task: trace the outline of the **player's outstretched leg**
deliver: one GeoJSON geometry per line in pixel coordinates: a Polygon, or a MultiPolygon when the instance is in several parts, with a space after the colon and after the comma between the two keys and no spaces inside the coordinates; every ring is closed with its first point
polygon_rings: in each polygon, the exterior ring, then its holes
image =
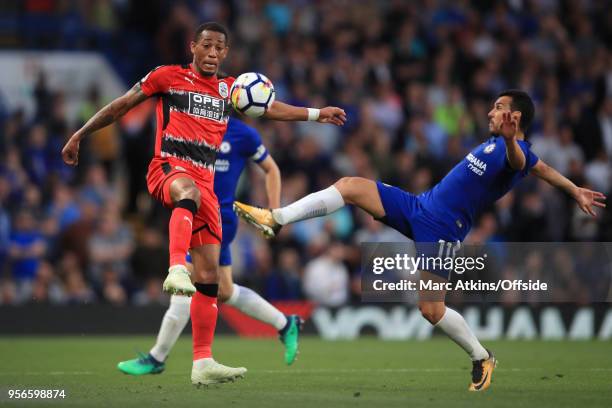
{"type": "Polygon", "coordinates": [[[303,323],[302,319],[296,315],[286,316],[279,310],[254,291],[248,288],[233,283],[231,264],[231,257],[228,247],[222,245],[221,254],[221,265],[219,268],[220,279],[219,294],[219,300],[238,309],[243,313],[258,320],[273,326],[279,333],[279,337],[285,348],[285,352],[284,356],[286,364],[291,365],[296,359],[298,352],[298,344],[299,336],[303,323]]]}
{"type": "Polygon", "coordinates": [[[177,178],[171,182],[169,189],[174,206],[169,224],[169,240],[170,266],[168,275],[163,284],[163,290],[171,294],[179,294],[190,296],[194,294],[196,289],[191,280],[190,273],[186,266],[186,258],[190,245],[193,227],[193,220],[198,210],[201,198],[201,194],[193,180],[185,176],[177,178]]]}
{"type": "Polygon", "coordinates": [[[191,298],[184,296],[173,295],[170,300],[170,305],[163,318],[156,342],[154,346],[147,355],[141,354],[138,358],[120,362],[117,367],[121,371],[126,374],[135,375],[158,374],[164,371],[165,365],[165,361],[167,357],[189,320],[191,298]]]}
{"type": "MultiPolygon", "coordinates": [[[[419,291],[419,308],[423,316],[433,325],[441,329],[456,343],[467,352],[472,361],[472,380],[468,388],[469,391],[485,391],[490,385],[492,378],[493,371],[497,365],[497,361],[493,354],[482,346],[465,320],[459,313],[452,309],[447,307],[444,302],[445,291],[419,291]]],[[[428,272],[421,271],[421,280],[431,280],[435,282],[446,282],[446,280],[428,272]]]]}
{"type": "Polygon", "coordinates": [[[265,209],[238,202],[234,202],[234,209],[237,214],[246,221],[260,230],[266,238],[274,237],[283,225],[311,218],[323,216],[335,212],[347,204],[353,204],[365,210],[376,218],[382,218],[385,214],[376,183],[374,181],[358,177],[344,177],[328,188],[311,194],[287,206],[276,209],[265,209]]]}
{"type": "Polygon", "coordinates": [[[212,346],[218,313],[217,300],[219,286],[218,281],[218,268],[220,245],[214,244],[204,244],[191,249],[191,254],[193,262],[196,292],[192,298],[190,311],[192,320],[193,342],[193,363],[191,377],[192,385],[205,385],[233,381],[244,376],[247,370],[243,367],[234,368],[222,365],[215,361],[212,356],[212,346]]]}
{"type": "Polygon", "coordinates": [[[258,207],[235,201],[233,205],[233,209],[235,213],[261,232],[262,235],[267,239],[275,237],[283,226],[272,217],[272,209],[258,207]]]}

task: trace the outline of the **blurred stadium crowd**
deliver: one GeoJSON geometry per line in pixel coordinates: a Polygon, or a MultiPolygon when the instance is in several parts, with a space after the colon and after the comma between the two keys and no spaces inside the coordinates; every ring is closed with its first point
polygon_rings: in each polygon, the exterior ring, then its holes
{"type": "MultiPolygon", "coordinates": [[[[344,129],[307,122],[295,124],[253,121],[283,174],[282,203],[288,203],[308,193],[328,186],[344,174],[379,179],[417,194],[431,187],[474,146],[487,138],[487,113],[498,92],[509,87],[527,90],[537,103],[536,121],[528,133],[534,152],[575,182],[610,194],[612,181],[612,12],[608,0],[409,1],[289,0],[265,1],[228,0],[152,1],[103,0],[83,2],[64,0],[23,0],[0,5],[0,44],[6,49],[97,50],[105,55],[129,87],[156,65],[190,62],[188,44],[197,23],[213,20],[225,23],[231,30],[231,50],[223,69],[233,75],[249,71],[263,72],[274,81],[278,99],[298,105],[339,105],[347,111],[349,121],[344,129]]],[[[49,88],[43,71],[31,96],[36,102],[36,114],[30,118],[21,111],[0,111],[0,304],[43,302],[70,304],[96,302],[143,305],[168,301],[160,290],[167,266],[167,213],[147,196],[144,177],[153,148],[152,103],[144,104],[120,123],[91,136],[84,145],[78,168],[64,166],[59,153],[65,139],[107,101],[102,101],[94,82],[75,124],[67,120],[63,90],[49,88]]],[[[310,299],[332,307],[359,298],[360,241],[402,241],[403,237],[357,210],[345,208],[331,216],[285,227],[278,239],[268,244],[243,224],[234,246],[236,280],[257,289],[270,300],[310,299]]],[[[481,216],[466,241],[612,241],[612,217],[609,209],[592,219],[584,216],[566,195],[530,177],[481,216]]],[[[265,206],[262,175],[250,168],[240,184],[239,199],[265,206]]]]}

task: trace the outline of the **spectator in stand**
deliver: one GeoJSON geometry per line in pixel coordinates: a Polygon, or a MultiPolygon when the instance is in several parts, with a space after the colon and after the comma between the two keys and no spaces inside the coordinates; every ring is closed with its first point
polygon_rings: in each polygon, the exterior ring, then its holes
{"type": "Polygon", "coordinates": [[[140,237],[131,258],[131,267],[134,272],[134,277],[143,282],[155,278],[159,279],[165,277],[167,270],[167,251],[166,238],[161,234],[159,226],[145,226],[140,233],[140,237]]]}
{"type": "Polygon", "coordinates": [[[339,243],[332,243],[326,251],[320,256],[307,263],[305,267],[303,279],[303,289],[304,293],[308,299],[322,306],[336,307],[345,304],[349,298],[349,271],[343,263],[344,251],[343,245],[339,243]]]}
{"type": "Polygon", "coordinates": [[[114,269],[112,262],[101,266],[102,274],[101,272],[102,277],[99,290],[101,299],[110,304],[116,306],[126,305],[128,298],[124,283],[122,284],[120,276],[117,270],[114,269]]]}
{"type": "Polygon", "coordinates": [[[89,242],[89,275],[96,283],[101,284],[106,279],[105,272],[111,270],[118,280],[128,279],[131,273],[130,264],[130,258],[134,249],[133,236],[129,227],[121,220],[120,216],[117,212],[110,210],[105,210],[102,215],[96,228],[93,233],[89,242]]]}
{"type": "Polygon", "coordinates": [[[7,206],[7,202],[10,191],[10,187],[8,182],[4,177],[0,176],[0,276],[5,268],[7,258],[11,232],[11,224],[10,215],[7,206]]]}
{"type": "Polygon", "coordinates": [[[11,234],[8,252],[11,265],[11,275],[18,285],[18,297],[28,297],[31,291],[31,286],[36,277],[39,266],[47,250],[47,245],[41,232],[37,229],[36,222],[32,213],[26,210],[21,210],[15,217],[14,228],[11,234]]]}
{"type": "Polygon", "coordinates": [[[270,297],[269,300],[297,300],[302,298],[301,289],[300,272],[301,270],[299,254],[294,248],[285,248],[280,250],[278,257],[278,266],[273,270],[268,279],[268,286],[272,286],[269,282],[274,282],[274,286],[277,288],[274,292],[274,298],[270,297]]]}
{"type": "Polygon", "coordinates": [[[64,254],[70,253],[76,256],[81,267],[84,268],[89,264],[89,245],[91,237],[95,230],[99,214],[100,207],[93,201],[87,198],[82,198],[78,201],[79,207],[80,218],[65,229],[61,235],[59,245],[63,250],[64,254]]]}
{"type": "Polygon", "coordinates": [[[158,305],[167,306],[169,299],[167,295],[161,291],[163,280],[160,278],[150,278],[145,281],[143,289],[139,291],[134,295],[133,300],[133,304],[137,306],[143,306],[158,305]]]}
{"type": "Polygon", "coordinates": [[[107,201],[116,199],[118,192],[115,187],[109,183],[108,174],[104,167],[98,164],[94,164],[89,167],[86,172],[85,184],[80,191],[80,196],[86,199],[94,202],[99,206],[104,205],[107,201]]]}
{"type": "Polygon", "coordinates": [[[15,284],[13,280],[8,279],[0,282],[0,305],[13,305],[18,304],[17,290],[15,284]]]}
{"type": "Polygon", "coordinates": [[[56,304],[63,303],[64,299],[64,295],[63,288],[59,281],[51,264],[47,262],[42,262],[39,266],[37,277],[33,284],[31,298],[32,301],[38,303],[45,303],[56,304]]]}

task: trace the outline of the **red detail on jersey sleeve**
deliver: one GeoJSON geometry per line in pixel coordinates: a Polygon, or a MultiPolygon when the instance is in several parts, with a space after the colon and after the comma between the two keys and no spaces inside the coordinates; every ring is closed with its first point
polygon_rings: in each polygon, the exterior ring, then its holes
{"type": "Polygon", "coordinates": [[[163,93],[167,92],[170,82],[169,83],[170,76],[166,75],[172,70],[172,66],[159,66],[151,71],[144,77],[140,81],[141,88],[144,94],[148,96],[151,96],[158,93],[163,93]]]}

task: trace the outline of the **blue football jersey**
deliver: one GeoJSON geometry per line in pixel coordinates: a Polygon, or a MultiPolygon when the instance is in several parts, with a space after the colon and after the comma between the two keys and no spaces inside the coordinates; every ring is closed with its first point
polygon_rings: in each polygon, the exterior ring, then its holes
{"type": "Polygon", "coordinates": [[[537,162],[538,158],[530,149],[530,143],[526,141],[517,141],[526,157],[526,165],[524,169],[517,171],[512,169],[507,160],[505,143],[502,136],[493,136],[489,139],[475,148],[444,177],[441,181],[430,190],[418,196],[422,209],[448,227],[462,240],[468,233],[477,214],[503,196],[516,184],[527,175],[529,171],[537,162]]]}
{"type": "Polygon", "coordinates": [[[237,119],[230,117],[227,129],[220,147],[220,151],[217,155],[215,166],[214,190],[219,202],[222,211],[229,209],[230,211],[234,200],[236,187],[241,174],[246,165],[247,161],[251,159],[258,163],[262,161],[268,156],[268,152],[263,144],[259,135],[256,130],[237,119]]]}

